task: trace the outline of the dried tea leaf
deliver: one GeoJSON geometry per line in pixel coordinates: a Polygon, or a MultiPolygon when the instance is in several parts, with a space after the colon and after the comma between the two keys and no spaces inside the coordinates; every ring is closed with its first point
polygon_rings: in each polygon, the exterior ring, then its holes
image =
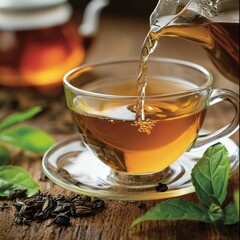
{"type": "Polygon", "coordinates": [[[87,216],[95,214],[103,209],[105,205],[104,201],[98,198],[80,195],[72,195],[68,196],[60,195],[54,196],[50,194],[46,193],[41,193],[40,191],[29,198],[19,199],[14,199],[13,205],[16,209],[15,215],[15,223],[20,224],[30,224],[31,221],[35,221],[39,223],[45,220],[50,218],[54,218],[51,224],[54,223],[58,225],[63,225],[68,226],[70,222],[70,218],[74,216],[74,218],[87,216]]]}

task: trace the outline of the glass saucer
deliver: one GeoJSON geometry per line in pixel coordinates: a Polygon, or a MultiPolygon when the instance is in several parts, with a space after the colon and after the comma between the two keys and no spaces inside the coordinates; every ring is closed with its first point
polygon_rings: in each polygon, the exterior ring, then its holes
{"type": "MultiPolygon", "coordinates": [[[[112,171],[109,167],[104,164],[88,150],[80,138],[81,137],[77,134],[55,145],[46,152],[43,158],[43,168],[44,172],[49,179],[58,185],[64,188],[77,193],[108,199],[121,201],[126,200],[132,201],[162,199],[180,196],[194,192],[194,188],[191,182],[191,171],[195,164],[201,157],[206,149],[192,152],[187,152],[183,155],[167,169],[163,172],[141,176],[122,174],[112,171]],[[167,184],[168,190],[164,192],[159,191],[159,182],[167,184]]],[[[239,166],[239,154],[238,147],[230,138],[220,141],[225,145],[229,152],[230,159],[231,173],[239,166]]]]}

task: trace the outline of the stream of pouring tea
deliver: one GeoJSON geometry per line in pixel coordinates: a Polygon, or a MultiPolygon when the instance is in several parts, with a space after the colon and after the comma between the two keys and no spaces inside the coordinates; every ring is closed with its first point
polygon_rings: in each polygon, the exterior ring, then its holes
{"type": "Polygon", "coordinates": [[[141,51],[140,62],[137,80],[138,95],[136,107],[136,121],[145,121],[144,106],[145,94],[147,83],[147,63],[149,58],[156,48],[157,46],[158,40],[154,35],[152,32],[149,32],[144,41],[141,51]]]}
{"type": "Polygon", "coordinates": [[[142,46],[141,50],[140,61],[137,79],[137,87],[138,95],[136,103],[136,119],[133,126],[137,126],[139,132],[144,132],[148,134],[150,134],[152,129],[154,126],[154,121],[145,119],[145,114],[144,110],[147,81],[147,64],[148,60],[157,47],[158,42],[158,38],[156,37],[155,37],[154,33],[150,31],[147,35],[142,46]]]}
{"type": "Polygon", "coordinates": [[[146,93],[147,82],[148,82],[147,78],[147,74],[148,70],[147,63],[152,54],[155,50],[158,44],[158,41],[162,31],[178,14],[174,15],[176,16],[169,16],[161,17],[163,18],[157,20],[157,24],[155,26],[155,22],[151,27],[150,30],[146,36],[142,45],[141,49],[140,58],[140,62],[138,71],[137,82],[137,89],[138,95],[136,103],[136,119],[134,125],[138,127],[138,131],[140,132],[144,132],[148,134],[150,134],[152,129],[154,125],[154,120],[150,120],[145,118],[145,111],[144,109],[146,93]]]}

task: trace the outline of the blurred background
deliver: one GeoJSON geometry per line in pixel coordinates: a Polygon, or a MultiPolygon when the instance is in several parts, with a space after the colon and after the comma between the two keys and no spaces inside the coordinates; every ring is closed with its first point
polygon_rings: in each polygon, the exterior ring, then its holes
{"type": "MultiPolygon", "coordinates": [[[[37,0],[32,1],[26,0],[19,1],[15,0],[4,0],[0,2],[0,85],[14,87],[46,87],[55,86],[60,84],[65,73],[84,62],[88,54],[89,47],[95,46],[99,36],[103,35],[106,40],[102,45],[109,48],[113,46],[111,53],[114,53],[116,49],[112,43],[109,47],[108,42],[114,43],[116,35],[121,44],[123,39],[139,34],[137,33],[145,28],[141,24],[143,20],[147,27],[150,13],[154,9],[156,2],[132,1],[128,4],[127,1],[92,0],[55,0],[51,1],[45,0],[41,1],[37,0]],[[123,34],[128,31],[128,37],[123,34]],[[128,24],[130,28],[127,30],[128,24]]],[[[138,39],[142,41],[147,31],[138,39]]],[[[108,56],[121,57],[116,53],[108,56]]]]}
{"type": "MultiPolygon", "coordinates": [[[[158,0],[130,0],[132,1],[124,0],[110,0],[108,5],[105,9],[104,11],[108,14],[112,14],[114,15],[118,14],[122,15],[126,14],[127,15],[136,15],[145,16],[148,18],[158,2],[158,0]]],[[[76,8],[80,9],[84,9],[88,3],[90,1],[88,0],[69,0],[70,3],[76,8]]]]}

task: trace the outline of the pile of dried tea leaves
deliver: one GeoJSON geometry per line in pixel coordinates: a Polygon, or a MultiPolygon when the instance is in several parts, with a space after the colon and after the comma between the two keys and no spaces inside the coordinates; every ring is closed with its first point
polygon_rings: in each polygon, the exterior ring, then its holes
{"type": "Polygon", "coordinates": [[[77,218],[78,217],[93,215],[98,212],[104,209],[105,205],[105,202],[99,198],[76,194],[68,196],[59,195],[55,196],[51,195],[52,194],[38,192],[38,193],[29,198],[20,199],[18,198],[14,199],[13,205],[16,209],[15,218],[15,223],[20,224],[24,224],[29,225],[33,220],[39,223],[43,221],[51,218],[53,223],[60,225],[69,226],[71,217],[77,218]]]}

